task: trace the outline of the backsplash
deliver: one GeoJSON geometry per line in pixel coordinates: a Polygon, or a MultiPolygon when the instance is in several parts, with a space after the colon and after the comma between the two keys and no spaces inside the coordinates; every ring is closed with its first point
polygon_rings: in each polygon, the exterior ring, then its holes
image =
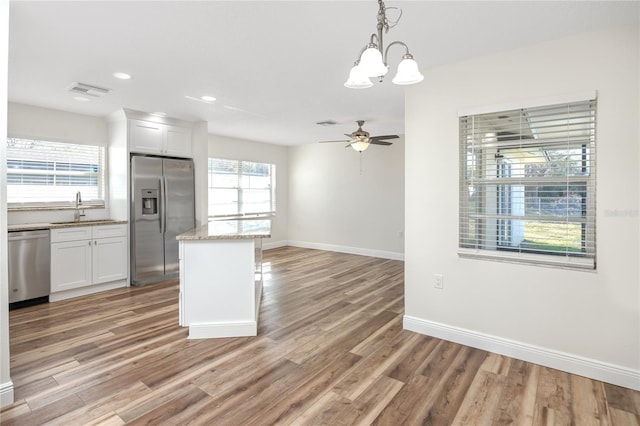
{"type": "MultiPolygon", "coordinates": [[[[37,210],[15,211],[8,211],[7,218],[8,225],[12,225],[34,223],[46,223],[68,221],[73,221],[75,209],[62,209],[58,210],[37,210]]],[[[83,221],[91,220],[110,219],[110,210],[107,208],[84,208],[85,216],[81,217],[83,221]]]]}

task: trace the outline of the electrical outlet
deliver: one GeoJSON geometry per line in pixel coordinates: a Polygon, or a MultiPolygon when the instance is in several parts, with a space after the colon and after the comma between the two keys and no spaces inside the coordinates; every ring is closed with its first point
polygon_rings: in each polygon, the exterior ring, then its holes
{"type": "Polygon", "coordinates": [[[441,274],[434,274],[434,288],[439,289],[443,289],[443,275],[441,274]]]}

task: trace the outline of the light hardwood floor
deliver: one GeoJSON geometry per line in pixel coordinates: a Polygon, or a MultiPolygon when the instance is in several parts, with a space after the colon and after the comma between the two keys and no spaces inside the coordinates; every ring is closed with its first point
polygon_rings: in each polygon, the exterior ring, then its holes
{"type": "Polygon", "coordinates": [[[402,330],[403,300],[403,262],[289,247],[265,251],[265,284],[259,324],[259,337],[187,341],[187,331],[177,326],[178,287],[176,281],[140,288],[119,289],[95,295],[10,312],[11,367],[16,403],[1,412],[2,425],[31,425],[48,424],[71,425],[165,424],[246,425],[376,424],[381,425],[640,425],[640,393],[521,361],[402,330]]]}

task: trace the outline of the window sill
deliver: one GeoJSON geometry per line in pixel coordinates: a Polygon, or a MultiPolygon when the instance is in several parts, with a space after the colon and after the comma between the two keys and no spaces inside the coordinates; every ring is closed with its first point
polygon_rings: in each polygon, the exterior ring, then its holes
{"type": "MultiPolygon", "coordinates": [[[[7,211],[10,212],[17,212],[40,211],[65,211],[76,210],[75,206],[12,206],[14,207],[8,206],[7,211]]],[[[105,205],[80,205],[79,210],[105,209],[105,205]]]]}
{"type": "Polygon", "coordinates": [[[539,254],[515,252],[516,253],[499,252],[488,250],[470,249],[458,248],[458,256],[461,258],[478,259],[537,266],[551,267],[592,272],[596,272],[596,264],[595,259],[583,257],[544,255],[539,254]]]}
{"type": "Polygon", "coordinates": [[[217,216],[208,216],[209,221],[232,220],[246,220],[267,219],[271,219],[276,216],[274,212],[271,214],[266,214],[244,215],[239,215],[217,216]]]}

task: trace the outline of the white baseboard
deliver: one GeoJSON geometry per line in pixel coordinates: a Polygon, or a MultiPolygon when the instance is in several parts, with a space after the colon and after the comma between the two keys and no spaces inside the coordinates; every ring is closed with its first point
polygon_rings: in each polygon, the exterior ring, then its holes
{"type": "Polygon", "coordinates": [[[0,408],[10,405],[14,402],[14,388],[13,383],[10,381],[5,383],[0,383],[0,408]]]}
{"type": "Polygon", "coordinates": [[[189,332],[188,339],[221,338],[234,337],[257,336],[257,321],[244,321],[246,322],[226,323],[198,323],[189,325],[189,332]]]}
{"type": "Polygon", "coordinates": [[[128,286],[127,285],[127,280],[120,280],[111,282],[72,289],[59,292],[51,293],[49,297],[49,301],[52,302],[64,300],[76,297],[81,296],[87,295],[99,292],[128,286]]]}
{"type": "Polygon", "coordinates": [[[503,355],[597,380],[640,391],[640,370],[637,370],[550,349],[452,326],[405,315],[403,321],[403,329],[435,337],[503,355]]]}
{"type": "Polygon", "coordinates": [[[288,245],[288,243],[285,239],[281,241],[269,242],[263,243],[263,247],[262,245],[263,250],[275,249],[276,248],[284,247],[288,245]]]}
{"type": "Polygon", "coordinates": [[[404,260],[404,253],[401,253],[369,249],[336,245],[329,244],[288,240],[287,245],[295,247],[315,249],[329,251],[352,254],[395,260],[404,260]]]}

